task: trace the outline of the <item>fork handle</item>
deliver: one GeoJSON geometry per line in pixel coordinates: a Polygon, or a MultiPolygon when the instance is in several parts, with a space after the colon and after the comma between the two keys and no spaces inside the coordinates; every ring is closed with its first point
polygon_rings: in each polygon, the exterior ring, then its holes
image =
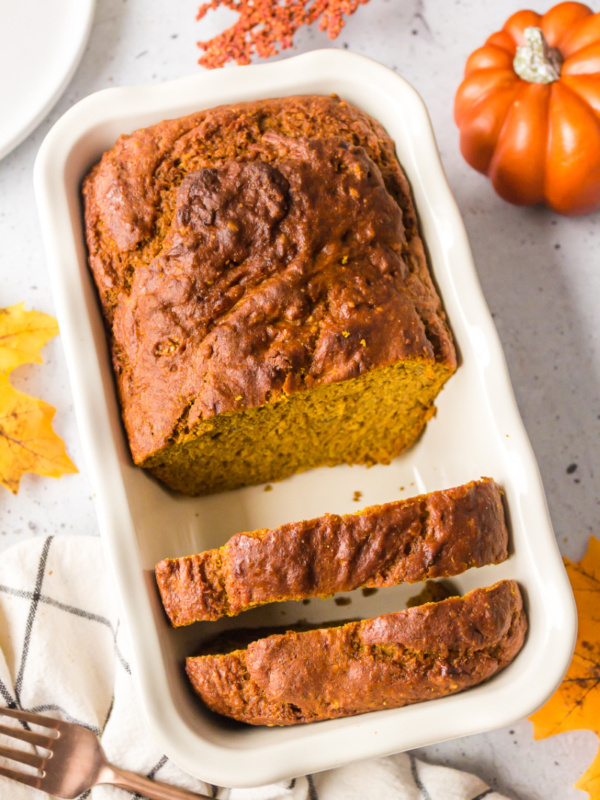
{"type": "Polygon", "coordinates": [[[161,783],[125,770],[106,764],[101,771],[97,781],[98,784],[110,784],[126,790],[136,792],[152,800],[205,800],[215,800],[207,795],[193,792],[161,783]]]}

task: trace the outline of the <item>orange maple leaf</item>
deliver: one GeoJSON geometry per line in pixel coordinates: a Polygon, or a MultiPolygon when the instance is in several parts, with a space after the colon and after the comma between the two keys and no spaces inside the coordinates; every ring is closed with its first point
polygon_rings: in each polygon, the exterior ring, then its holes
{"type": "Polygon", "coordinates": [[[0,310],[0,483],[16,495],[22,475],[28,471],[54,477],[77,471],[65,451],[64,443],[53,431],[51,422],[56,410],[47,403],[18,391],[10,383],[8,375],[16,367],[29,362],[41,363],[41,347],[59,331],[56,321],[48,315],[33,311],[25,311],[24,304],[20,304],[0,310]]]}
{"type": "MultiPolygon", "coordinates": [[[[561,685],[548,702],[530,718],[534,726],[534,739],[540,739],[566,731],[578,729],[591,730],[600,736],[600,541],[591,536],[587,553],[579,563],[564,559],[575,597],[578,613],[578,632],[575,650],[571,664],[561,685]]],[[[600,749],[590,766],[574,787],[588,792],[591,800],[600,800],[600,749]]]]}

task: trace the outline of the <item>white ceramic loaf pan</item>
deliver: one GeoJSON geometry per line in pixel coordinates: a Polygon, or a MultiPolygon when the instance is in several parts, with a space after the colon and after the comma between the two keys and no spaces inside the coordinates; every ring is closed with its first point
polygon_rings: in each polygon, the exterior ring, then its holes
{"type": "Polygon", "coordinates": [[[328,49],[264,65],[214,71],[159,85],[104,90],[78,103],[58,121],[41,146],[35,169],[36,191],[62,337],[68,361],[77,415],[96,501],[100,527],[132,645],[136,680],[152,733],[163,751],[186,771],[213,783],[228,786],[257,785],[506,725],[533,712],[553,693],[568,665],[574,644],[577,614],[551,525],[538,470],[517,409],[499,341],[479,286],[462,220],[445,178],[425,106],[412,87],[386,67],[349,52],[328,49]],[[259,486],[204,498],[177,497],[132,465],[120,421],[101,315],[86,262],[80,189],[83,176],[122,133],[219,104],[305,93],[336,93],[378,119],[396,142],[398,156],[410,180],[432,268],[461,353],[461,366],[437,400],[438,412],[417,445],[387,466],[320,468],[274,485],[269,493],[259,486]],[[462,592],[506,578],[515,578],[524,590],[530,628],[524,649],[507,669],[487,683],[458,695],[403,708],[290,728],[253,728],[231,723],[207,712],[190,690],[183,669],[184,656],[195,653],[201,640],[224,628],[372,616],[401,608],[419,587],[396,587],[365,598],[359,591],[347,595],[352,604],[339,607],[332,599],[271,605],[221,623],[203,623],[175,631],[168,627],[152,578],[156,561],[219,546],[236,532],[308,518],[327,512],[348,513],[368,505],[460,484],[483,475],[495,478],[505,490],[512,532],[511,557],[502,565],[469,571],[455,581],[462,592]]]}

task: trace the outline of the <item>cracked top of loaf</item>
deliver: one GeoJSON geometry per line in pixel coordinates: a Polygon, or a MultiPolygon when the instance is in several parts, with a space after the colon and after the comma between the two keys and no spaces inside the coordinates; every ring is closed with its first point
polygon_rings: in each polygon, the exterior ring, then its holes
{"type": "Polygon", "coordinates": [[[429,273],[407,181],[396,158],[392,140],[375,120],[337,97],[303,96],[223,106],[158,124],[120,138],[84,180],[85,220],[89,259],[111,335],[114,366],[133,458],[139,463],[201,421],[218,414],[254,407],[313,386],[356,377],[374,368],[411,358],[455,367],[456,357],[448,326],[429,273]]]}

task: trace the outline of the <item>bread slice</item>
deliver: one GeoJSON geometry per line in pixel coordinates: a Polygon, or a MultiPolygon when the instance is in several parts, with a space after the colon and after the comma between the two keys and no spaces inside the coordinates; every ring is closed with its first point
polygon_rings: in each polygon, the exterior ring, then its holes
{"type": "Polygon", "coordinates": [[[328,719],[401,706],[456,693],[489,679],[512,661],[523,645],[527,627],[520,590],[515,581],[502,581],[491,587],[475,590],[460,598],[456,597],[337,627],[318,629],[299,633],[288,631],[251,642],[246,649],[187,658],[186,668],[193,687],[207,707],[218,713],[252,725],[282,726],[328,719]]]}
{"type": "Polygon", "coordinates": [[[164,607],[173,625],[180,626],[201,620],[216,620],[267,603],[330,595],[363,587],[376,588],[457,575],[469,568],[502,562],[507,556],[508,536],[500,490],[493,480],[485,478],[459,487],[368,508],[358,513],[342,516],[327,514],[316,519],[235,535],[221,548],[186,557],[164,560],[155,566],[156,578],[164,607]]]}
{"type": "Polygon", "coordinates": [[[320,465],[385,463],[414,442],[434,412],[434,399],[458,365],[451,334],[429,271],[409,185],[395,154],[393,141],[377,121],[337,97],[309,96],[262,100],[208,109],[122,136],[86,177],[83,188],[88,253],[108,328],[123,417],[133,459],[172,488],[187,494],[201,494],[274,480],[320,465]]]}

